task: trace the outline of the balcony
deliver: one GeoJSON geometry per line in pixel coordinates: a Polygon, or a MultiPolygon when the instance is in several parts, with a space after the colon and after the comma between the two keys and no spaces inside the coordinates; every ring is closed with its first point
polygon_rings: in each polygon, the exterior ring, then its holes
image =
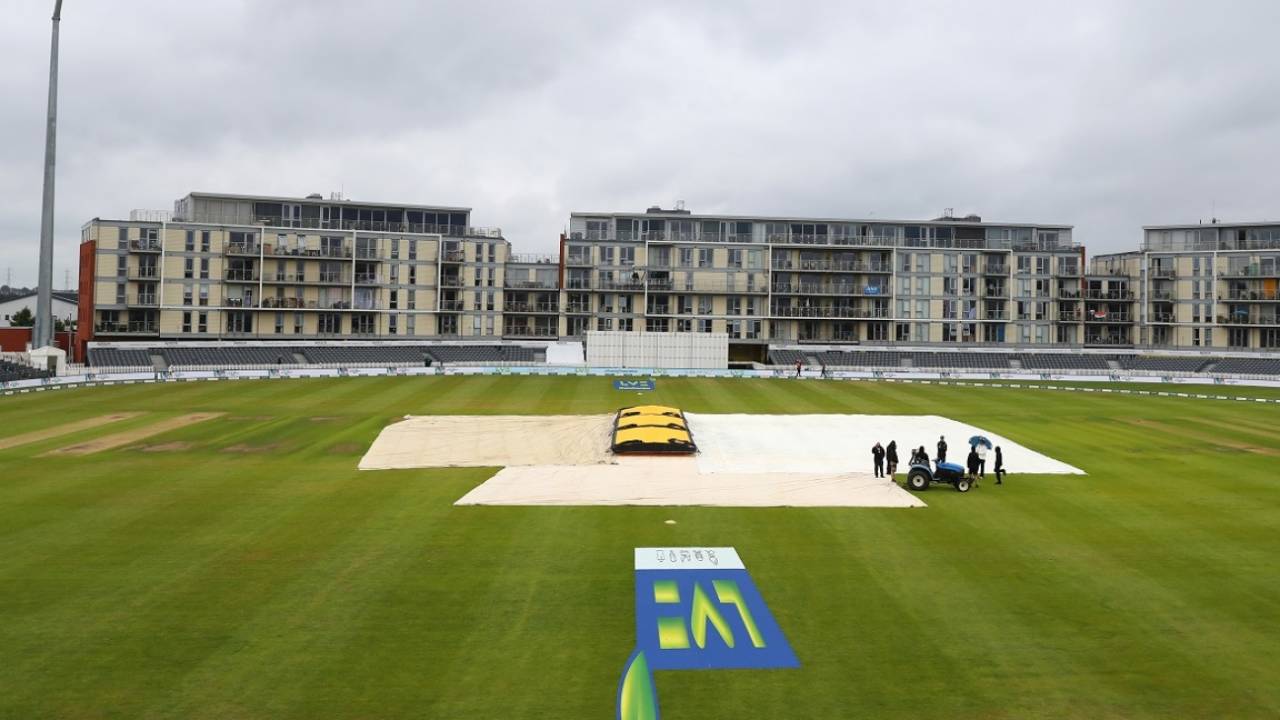
{"type": "MultiPolygon", "coordinates": [[[[1226,296],[1225,300],[1244,302],[1276,302],[1280,301],[1280,292],[1274,292],[1270,293],[1257,291],[1232,291],[1226,296]]],[[[1218,300],[1223,301],[1221,297],[1218,300]]]]}
{"type": "Polygon", "coordinates": [[[128,245],[130,252],[151,252],[158,253],[162,251],[162,245],[158,239],[136,239],[129,241],[128,245]]]}
{"type": "Polygon", "coordinates": [[[1131,291],[1123,290],[1086,290],[1083,294],[1086,300],[1133,300],[1133,294],[1131,291]]]}
{"type": "Polygon", "coordinates": [[[1083,319],[1083,314],[1079,312],[1059,312],[1057,317],[1059,322],[1081,322],[1083,319]]]}
{"type": "Polygon", "coordinates": [[[569,303],[566,307],[566,312],[572,314],[590,314],[592,311],[589,304],[569,303]]]}
{"type": "Polygon", "coordinates": [[[1234,313],[1227,315],[1218,317],[1218,324],[1223,325],[1248,325],[1275,326],[1280,323],[1280,316],[1273,314],[1261,314],[1234,313]]]}
{"type": "Polygon", "coordinates": [[[770,317],[809,319],[823,319],[827,318],[844,319],[861,319],[884,318],[890,317],[889,311],[863,308],[843,307],[823,307],[819,306],[811,307],[775,307],[770,309],[770,317]]]}
{"type": "Polygon", "coordinates": [[[223,254],[230,255],[251,256],[256,257],[261,254],[261,246],[256,243],[227,243],[224,247],[223,254]]]}
{"type": "Polygon", "coordinates": [[[374,248],[357,248],[355,255],[356,259],[380,259],[381,255],[378,249],[374,248]]]}
{"type": "Polygon", "coordinates": [[[823,295],[873,297],[887,297],[890,293],[889,288],[880,286],[868,285],[807,283],[795,284],[778,282],[773,285],[774,294],[791,295],[823,295]]]}
{"type": "Polygon", "coordinates": [[[255,283],[259,281],[259,273],[255,270],[232,269],[225,271],[224,280],[228,282],[253,282],[255,283]]]}
{"type": "Polygon", "coordinates": [[[458,300],[441,300],[439,310],[446,312],[459,312],[464,310],[464,301],[458,300]]]}
{"type": "Polygon", "coordinates": [[[136,267],[128,269],[128,277],[133,280],[155,280],[159,278],[159,269],[156,267],[136,267]]]}
{"type": "Polygon", "coordinates": [[[1154,290],[1151,294],[1151,299],[1154,301],[1170,301],[1174,299],[1174,292],[1167,290],[1154,290]]]}
{"type": "Polygon", "coordinates": [[[1059,266],[1056,275],[1060,277],[1078,277],[1082,275],[1079,267],[1075,265],[1067,265],[1065,266],[1059,266]]]}
{"type": "Polygon", "coordinates": [[[1005,321],[1009,319],[1008,313],[1004,311],[985,311],[982,316],[982,320],[1005,321]]]}
{"type": "Polygon", "coordinates": [[[132,321],[128,322],[104,322],[95,324],[95,333],[102,334],[158,334],[158,323],[150,321],[132,321]]]}
{"type": "Polygon", "coordinates": [[[559,309],[558,303],[531,303],[515,301],[508,301],[504,303],[504,312],[530,314],[553,314],[558,313],[559,309]]]}
{"type": "Polygon", "coordinates": [[[442,276],[439,281],[440,287],[457,288],[465,287],[462,277],[452,276],[442,276]]]}
{"type": "Polygon", "coordinates": [[[530,289],[557,290],[559,286],[554,282],[530,281],[526,280],[506,284],[503,288],[508,290],[515,289],[530,289]]]}
{"type": "Polygon", "coordinates": [[[984,287],[983,297],[990,298],[994,298],[1007,299],[1009,296],[1009,291],[1007,287],[984,287]]]}
{"type": "Polygon", "coordinates": [[[504,326],[503,331],[503,337],[534,338],[554,338],[558,337],[558,329],[550,327],[530,326],[514,325],[516,326],[504,326]]]}
{"type": "Polygon", "coordinates": [[[644,282],[637,280],[630,280],[626,281],[616,280],[600,280],[595,285],[596,289],[608,291],[620,291],[643,292],[646,287],[644,282]]]}
{"type": "Polygon", "coordinates": [[[321,272],[316,282],[319,284],[338,285],[346,285],[351,283],[351,276],[344,273],[330,272],[321,272]]]}
{"type": "Polygon", "coordinates": [[[465,252],[458,250],[451,250],[443,253],[441,257],[441,262],[450,263],[462,263],[465,259],[465,252]]]}
{"type": "Polygon", "coordinates": [[[1226,271],[1219,274],[1219,278],[1280,278],[1280,267],[1276,268],[1263,268],[1256,264],[1246,266],[1226,271]]]}
{"type": "Polygon", "coordinates": [[[508,259],[508,263],[519,264],[545,265],[558,266],[558,259],[555,255],[544,254],[516,253],[510,255],[508,259]]]}
{"type": "Polygon", "coordinates": [[[1174,314],[1170,313],[1153,313],[1150,317],[1149,322],[1157,324],[1172,324],[1176,322],[1176,318],[1174,314]]]}
{"type": "Polygon", "coordinates": [[[592,265],[589,255],[583,254],[575,254],[571,253],[566,256],[565,264],[570,266],[589,267],[592,265]]]}
{"type": "Polygon", "coordinates": [[[790,261],[785,261],[785,267],[774,265],[775,269],[789,269],[804,272],[847,272],[870,273],[892,273],[892,266],[886,263],[846,262],[803,260],[793,265],[790,261]]]}
{"type": "Polygon", "coordinates": [[[988,275],[1009,275],[1009,265],[1006,263],[986,263],[983,269],[983,274],[988,275]]]}
{"type": "Polygon", "coordinates": [[[1081,298],[1081,291],[1077,289],[1059,288],[1057,298],[1065,300],[1077,300],[1081,298]]]}
{"type": "Polygon", "coordinates": [[[355,276],[355,285],[376,285],[381,283],[384,281],[378,273],[357,273],[355,276]]]}
{"type": "Polygon", "coordinates": [[[1172,280],[1177,278],[1177,273],[1175,269],[1169,268],[1153,268],[1151,271],[1151,278],[1158,280],[1172,280]]]}
{"type": "Polygon", "coordinates": [[[1083,320],[1087,323],[1100,324],[1127,324],[1133,322],[1133,315],[1126,313],[1109,313],[1101,315],[1093,313],[1086,313],[1083,320]]]}
{"type": "Polygon", "coordinates": [[[158,295],[154,294],[138,294],[127,297],[127,305],[133,306],[154,307],[159,305],[158,299],[158,295]]]}

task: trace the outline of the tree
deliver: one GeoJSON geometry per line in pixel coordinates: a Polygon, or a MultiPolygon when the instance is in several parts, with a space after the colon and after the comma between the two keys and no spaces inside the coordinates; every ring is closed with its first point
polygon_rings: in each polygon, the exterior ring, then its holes
{"type": "Polygon", "coordinates": [[[32,312],[28,307],[24,307],[12,315],[10,323],[13,327],[32,327],[34,324],[34,317],[32,312]]]}

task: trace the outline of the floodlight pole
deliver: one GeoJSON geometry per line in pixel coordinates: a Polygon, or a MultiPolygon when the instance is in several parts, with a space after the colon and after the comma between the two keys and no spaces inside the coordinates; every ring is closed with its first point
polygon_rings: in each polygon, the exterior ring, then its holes
{"type": "Polygon", "coordinates": [[[37,348],[53,345],[52,286],[56,135],[59,29],[62,0],[55,0],[52,27],[44,173],[39,264],[37,282],[38,286],[37,305],[32,347],[37,348]]]}

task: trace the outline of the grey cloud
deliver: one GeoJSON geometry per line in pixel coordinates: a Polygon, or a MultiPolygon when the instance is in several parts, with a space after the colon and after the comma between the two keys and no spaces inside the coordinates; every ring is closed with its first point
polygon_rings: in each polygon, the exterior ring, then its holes
{"type": "MultiPolygon", "coordinates": [[[[1280,65],[1271,47],[1280,8],[1275,2],[870,3],[622,3],[215,2],[68,2],[64,15],[56,275],[74,265],[79,226],[92,216],[121,217],[134,207],[164,208],[189,189],[292,194],[343,189],[352,197],[471,205],[477,223],[502,226],[520,251],[551,251],[571,209],[633,209],[683,198],[697,212],[927,217],[948,206],[997,220],[1071,222],[1093,253],[1135,247],[1141,224],[1208,218],[1255,219],[1274,215],[1280,97],[1269,91],[1280,65]]],[[[12,266],[17,283],[34,282],[48,32],[48,2],[23,2],[0,28],[0,138],[0,270],[12,266]]]]}

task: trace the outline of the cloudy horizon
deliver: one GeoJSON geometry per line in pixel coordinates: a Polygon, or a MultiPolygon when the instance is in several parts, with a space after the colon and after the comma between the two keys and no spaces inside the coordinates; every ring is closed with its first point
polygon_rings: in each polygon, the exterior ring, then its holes
{"type": "MultiPolygon", "coordinates": [[[[191,191],[297,196],[342,191],[348,199],[469,206],[476,225],[501,227],[517,252],[551,252],[572,211],[637,211],[682,200],[695,213],[868,218],[930,219],[949,207],[993,221],[1072,224],[1091,255],[1137,248],[1143,224],[1280,219],[1266,168],[1277,165],[1280,100],[1271,89],[1280,61],[1271,49],[1280,3],[1258,2],[896,3],[472,3],[215,1],[196,3],[66,0],[61,31],[55,286],[75,281],[80,226],[93,217],[127,218],[131,209],[171,209],[173,200],[191,191]]],[[[51,2],[31,0],[6,10],[0,78],[0,282],[35,285],[51,2]]]]}

